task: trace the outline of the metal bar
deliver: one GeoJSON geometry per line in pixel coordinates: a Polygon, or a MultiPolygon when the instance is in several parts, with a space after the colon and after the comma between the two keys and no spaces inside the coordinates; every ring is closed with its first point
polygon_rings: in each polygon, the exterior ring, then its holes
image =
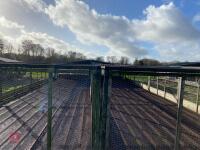
{"type": "Polygon", "coordinates": [[[200,85],[199,84],[199,80],[198,78],[197,85],[197,93],[196,106],[196,111],[198,114],[199,102],[199,91],[200,85]]]}
{"type": "Polygon", "coordinates": [[[101,120],[103,132],[102,133],[102,148],[108,150],[109,150],[109,145],[110,141],[109,143],[110,135],[110,104],[111,88],[111,83],[112,85],[111,77],[109,73],[109,70],[107,69],[105,69],[103,83],[103,98],[102,107],[103,105],[102,110],[102,122],[101,120]]]}
{"type": "Polygon", "coordinates": [[[164,99],[166,96],[166,83],[167,81],[165,76],[164,85],[164,99]]]}
{"type": "Polygon", "coordinates": [[[92,75],[91,93],[92,107],[92,149],[99,150],[101,150],[101,140],[100,135],[101,137],[100,128],[100,117],[101,99],[101,72],[100,68],[95,69],[97,70],[93,70],[91,71],[92,75]]]}
{"type": "Polygon", "coordinates": [[[158,94],[159,82],[159,77],[157,75],[157,96],[158,94]]]}
{"type": "Polygon", "coordinates": [[[3,82],[1,74],[0,77],[0,98],[1,100],[1,96],[3,95],[3,82]]]}
{"type": "Polygon", "coordinates": [[[111,82],[111,77],[109,72],[106,68],[102,66],[102,68],[98,68],[95,70],[93,70],[91,71],[92,75],[91,93],[92,105],[92,149],[98,150],[102,150],[109,149],[109,128],[110,108],[110,102],[111,82]]]}
{"type": "Polygon", "coordinates": [[[148,76],[148,91],[150,91],[151,78],[152,77],[148,76]]]}
{"type": "Polygon", "coordinates": [[[48,87],[48,115],[47,130],[47,149],[50,150],[51,150],[52,142],[52,129],[51,131],[52,127],[52,89],[53,75],[52,70],[49,70],[49,74],[48,87]]]}
{"type": "Polygon", "coordinates": [[[176,135],[175,144],[175,148],[173,149],[178,150],[180,149],[180,145],[181,129],[181,121],[182,115],[183,103],[184,91],[184,87],[185,79],[184,77],[180,77],[179,79],[178,94],[178,109],[177,113],[176,128],[176,135]]]}

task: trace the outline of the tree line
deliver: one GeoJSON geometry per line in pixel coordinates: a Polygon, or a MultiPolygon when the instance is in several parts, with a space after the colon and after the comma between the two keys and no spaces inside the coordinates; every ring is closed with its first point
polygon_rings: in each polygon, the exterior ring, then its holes
{"type": "Polygon", "coordinates": [[[86,58],[86,56],[85,56],[81,53],[73,51],[68,51],[67,53],[63,54],[57,52],[57,50],[51,47],[44,48],[42,45],[34,43],[34,42],[30,40],[26,40],[22,41],[22,42],[18,48],[15,48],[11,43],[5,42],[1,39],[0,40],[0,57],[6,57],[4,58],[14,59],[22,61],[26,63],[65,63],[74,61],[85,60],[86,58]]]}
{"type": "MultiPolygon", "coordinates": [[[[86,60],[87,58],[84,54],[70,50],[64,54],[58,53],[57,50],[51,47],[44,48],[41,44],[37,44],[30,40],[23,40],[18,48],[14,47],[11,43],[5,42],[1,39],[0,40],[0,57],[4,57],[6,58],[18,60],[27,63],[49,63],[47,64],[55,63],[53,64],[60,63],[67,63],[75,61],[86,60]]],[[[131,60],[127,57],[123,56],[118,59],[116,56],[108,56],[106,57],[100,56],[95,58],[98,61],[106,62],[119,65],[125,65],[146,66],[154,66],[161,65],[163,64],[158,61],[153,59],[140,59],[131,60]]]]}

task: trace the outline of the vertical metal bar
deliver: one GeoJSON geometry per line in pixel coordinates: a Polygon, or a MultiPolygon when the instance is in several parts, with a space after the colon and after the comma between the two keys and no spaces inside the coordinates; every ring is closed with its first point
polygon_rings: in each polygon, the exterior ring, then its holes
{"type": "Polygon", "coordinates": [[[30,71],[30,89],[32,89],[33,80],[32,75],[32,68],[30,71]]]}
{"type": "Polygon", "coordinates": [[[100,69],[99,66],[96,70],[92,70],[92,86],[91,90],[92,106],[92,149],[98,150],[102,150],[109,149],[109,128],[110,122],[109,124],[110,110],[110,103],[111,83],[111,79],[109,71],[103,65],[100,69]]]}
{"type": "Polygon", "coordinates": [[[57,79],[57,69],[54,67],[53,79],[55,79],[53,80],[57,79]]]}
{"type": "Polygon", "coordinates": [[[199,83],[199,79],[197,82],[197,93],[196,106],[196,111],[198,114],[199,101],[199,90],[200,86],[199,83]]]}
{"type": "Polygon", "coordinates": [[[157,96],[158,94],[159,82],[159,77],[157,75],[157,86],[156,84],[157,90],[157,96]]]}
{"type": "Polygon", "coordinates": [[[1,97],[3,93],[3,84],[2,73],[3,75],[1,68],[0,71],[2,74],[0,74],[0,99],[3,97],[1,97]]]}
{"type": "Polygon", "coordinates": [[[176,135],[175,144],[175,148],[173,149],[178,150],[180,149],[180,145],[181,129],[181,121],[182,113],[183,105],[184,89],[185,79],[184,77],[180,77],[179,79],[178,94],[178,109],[177,113],[176,128],[176,135]]]}
{"type": "Polygon", "coordinates": [[[165,76],[164,87],[164,99],[166,96],[166,85],[167,81],[165,76]]]}
{"type": "Polygon", "coordinates": [[[99,150],[101,149],[100,130],[100,117],[101,99],[101,71],[99,67],[95,70],[93,70],[91,71],[92,75],[91,95],[92,103],[92,149],[99,150]]]}
{"type": "Polygon", "coordinates": [[[111,82],[111,76],[108,69],[105,68],[103,83],[103,100],[102,104],[103,102],[102,113],[102,127],[103,131],[102,136],[102,148],[108,150],[109,150],[109,146],[110,132],[110,103],[111,89],[112,80],[111,82]]]}
{"type": "Polygon", "coordinates": [[[52,127],[52,85],[53,79],[52,70],[49,70],[49,74],[48,85],[48,115],[47,130],[47,149],[50,150],[51,150],[52,143],[51,139],[52,141],[52,132],[51,134],[52,130],[51,131],[52,127]]]}
{"type": "Polygon", "coordinates": [[[150,91],[150,86],[151,78],[152,77],[148,76],[148,91],[150,91]]]}

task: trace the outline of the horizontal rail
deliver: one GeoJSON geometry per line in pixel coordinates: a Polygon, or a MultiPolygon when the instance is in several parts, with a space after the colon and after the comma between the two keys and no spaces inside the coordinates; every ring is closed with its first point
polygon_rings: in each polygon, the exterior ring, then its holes
{"type": "Polygon", "coordinates": [[[44,68],[46,72],[48,69],[53,68],[57,70],[68,69],[75,69],[87,70],[91,70],[104,67],[105,68],[109,70],[113,73],[121,73],[141,75],[164,76],[175,76],[179,77],[184,76],[200,76],[200,67],[179,67],[161,66],[157,66],[143,67],[139,67],[126,65],[122,66],[116,65],[70,65],[60,65],[40,64],[0,64],[0,69],[12,68],[25,69],[23,68],[36,69],[41,69],[42,72],[44,68]]]}

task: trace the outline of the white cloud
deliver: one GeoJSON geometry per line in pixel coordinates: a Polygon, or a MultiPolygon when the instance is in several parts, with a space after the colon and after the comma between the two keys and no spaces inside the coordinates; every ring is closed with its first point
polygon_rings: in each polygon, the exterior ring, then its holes
{"type": "Polygon", "coordinates": [[[2,16],[0,18],[0,25],[3,27],[12,29],[15,28],[13,29],[18,29],[23,30],[24,28],[24,26],[18,24],[9,20],[2,16]]]}
{"type": "Polygon", "coordinates": [[[31,10],[36,11],[43,12],[45,8],[46,7],[47,7],[45,2],[42,0],[14,0],[17,2],[25,6],[26,7],[30,8],[31,10]]]}
{"type": "Polygon", "coordinates": [[[18,37],[25,32],[24,30],[24,26],[17,24],[19,23],[13,22],[2,16],[0,18],[0,37],[3,38],[5,38],[3,39],[10,42],[14,42],[14,39],[18,37]]]}
{"type": "Polygon", "coordinates": [[[134,33],[132,32],[130,27],[131,23],[126,17],[122,17],[109,15],[103,15],[99,14],[94,10],[90,10],[88,5],[81,1],[71,0],[57,0],[55,6],[51,5],[46,10],[46,12],[50,17],[55,24],[63,27],[66,26],[74,33],[81,42],[88,43],[93,43],[106,46],[113,52],[113,55],[117,54],[121,55],[136,56],[142,56],[147,54],[147,51],[137,46],[136,43],[134,33]]]}
{"type": "MultiPolygon", "coordinates": [[[[100,14],[95,11],[90,9],[89,6],[82,1],[76,0],[56,0],[56,5],[50,5],[45,11],[56,25],[63,27],[68,27],[76,35],[78,40],[85,43],[94,43],[106,46],[111,50],[107,53],[112,55],[112,54],[120,56],[122,55],[133,56],[143,56],[147,55],[147,51],[141,48],[137,43],[144,42],[149,42],[154,44],[155,48],[160,54],[163,58],[167,58],[165,56],[166,44],[169,48],[169,52],[172,51],[174,55],[180,56],[179,58],[185,59],[189,58],[190,60],[192,55],[191,51],[200,51],[199,47],[200,35],[200,31],[194,28],[192,24],[184,17],[180,11],[172,2],[168,4],[164,4],[159,7],[151,6],[147,7],[144,11],[145,19],[135,19],[131,20],[125,17],[121,16],[113,16],[109,14],[100,14]],[[187,49],[193,47],[194,43],[198,46],[194,49],[187,49]]],[[[170,57],[170,59],[175,59],[178,57],[170,57]]]]}
{"type": "Polygon", "coordinates": [[[26,31],[24,26],[17,23],[9,20],[4,17],[0,17],[0,38],[1,38],[7,42],[13,43],[12,44],[16,47],[18,47],[24,39],[25,40],[32,40],[34,43],[39,44],[46,48],[49,47],[54,48],[57,52],[61,53],[65,53],[69,51],[73,51],[80,52],[87,56],[93,56],[93,57],[98,56],[88,51],[86,51],[80,48],[78,48],[75,46],[64,41],[56,38],[45,33],[33,32],[28,32],[26,31]]]}
{"type": "Polygon", "coordinates": [[[196,14],[193,18],[193,22],[195,23],[196,22],[200,22],[200,13],[198,14],[196,14]]]}
{"type": "Polygon", "coordinates": [[[133,20],[133,24],[132,27],[133,29],[136,33],[138,39],[144,41],[149,41],[155,43],[161,43],[159,42],[165,43],[167,42],[168,44],[173,43],[178,43],[180,44],[185,41],[195,41],[200,39],[200,31],[199,31],[192,26],[192,25],[181,13],[174,5],[173,3],[169,3],[168,5],[163,5],[159,7],[151,6],[148,7],[144,12],[145,16],[146,15],[145,19],[141,20],[133,20]]]}

